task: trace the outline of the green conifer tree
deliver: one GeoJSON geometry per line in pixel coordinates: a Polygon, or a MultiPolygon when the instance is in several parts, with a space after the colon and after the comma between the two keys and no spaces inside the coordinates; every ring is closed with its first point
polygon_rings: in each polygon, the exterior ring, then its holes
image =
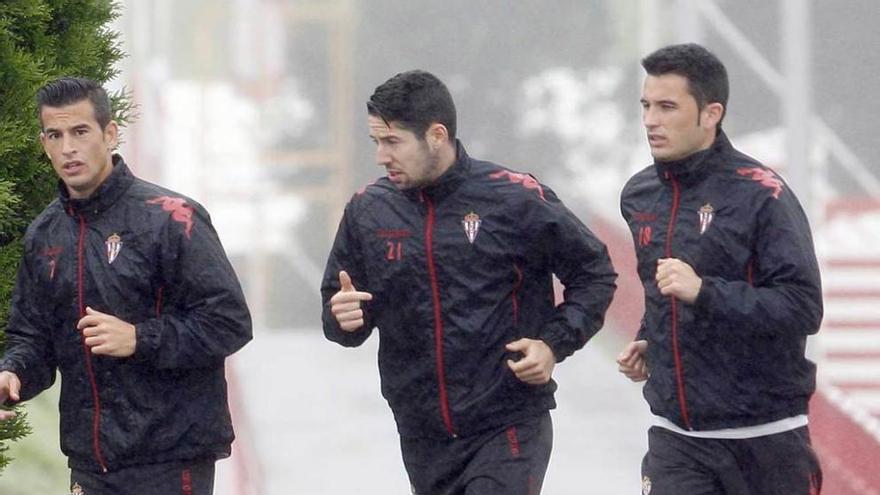
{"type": "MultiPolygon", "coordinates": [[[[117,75],[114,64],[123,57],[117,33],[108,29],[109,23],[119,15],[119,7],[110,0],[1,0],[0,5],[0,348],[7,322],[11,292],[21,254],[21,239],[27,225],[55,196],[57,179],[38,142],[39,127],[34,97],[38,88],[51,80],[65,75],[89,77],[103,83],[117,75]]],[[[17,419],[0,424],[0,472],[10,461],[5,455],[9,442],[20,438],[30,432],[21,410],[17,419]]],[[[129,107],[123,94],[113,96],[117,117],[126,120],[129,107]]]]}

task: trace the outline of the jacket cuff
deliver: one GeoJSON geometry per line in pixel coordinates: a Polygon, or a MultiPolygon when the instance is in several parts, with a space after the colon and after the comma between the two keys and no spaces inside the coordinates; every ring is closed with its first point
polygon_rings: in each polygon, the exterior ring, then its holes
{"type": "Polygon", "coordinates": [[[714,290],[714,280],[710,277],[703,277],[701,287],[693,306],[696,311],[704,315],[709,314],[712,307],[712,302],[714,290]]]}
{"type": "Polygon", "coordinates": [[[539,339],[549,346],[553,353],[557,363],[561,362],[574,352],[562,337],[557,332],[549,331],[539,337],[539,339]]]}
{"type": "Polygon", "coordinates": [[[322,316],[322,320],[325,337],[329,340],[345,347],[356,347],[361,345],[369,336],[373,327],[372,323],[366,314],[364,316],[364,325],[360,328],[354,331],[350,332],[342,330],[340,326],[333,316],[328,315],[326,312],[322,316]]]}
{"type": "Polygon", "coordinates": [[[142,362],[153,362],[159,346],[159,338],[160,324],[155,321],[148,321],[139,323],[135,325],[136,344],[134,355],[132,357],[135,361],[142,362]]]}
{"type": "Polygon", "coordinates": [[[4,371],[8,371],[14,374],[21,380],[25,367],[19,364],[14,363],[8,359],[2,359],[0,362],[0,372],[4,371]]]}

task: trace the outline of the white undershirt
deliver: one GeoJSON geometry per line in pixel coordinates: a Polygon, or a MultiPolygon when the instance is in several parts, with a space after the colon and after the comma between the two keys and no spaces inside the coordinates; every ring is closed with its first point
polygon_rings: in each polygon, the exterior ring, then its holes
{"type": "Polygon", "coordinates": [[[751,426],[713,430],[706,430],[694,431],[682,429],[667,419],[660,416],[653,415],[653,425],[666,429],[685,436],[700,438],[723,439],[744,439],[753,438],[790,431],[808,425],[808,419],[807,415],[799,415],[767,423],[751,426]]]}

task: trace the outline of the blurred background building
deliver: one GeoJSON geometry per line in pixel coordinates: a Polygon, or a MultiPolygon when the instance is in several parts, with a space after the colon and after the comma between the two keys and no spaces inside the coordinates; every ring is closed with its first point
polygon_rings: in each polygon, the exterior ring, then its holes
{"type": "MultiPolygon", "coordinates": [[[[230,383],[239,436],[233,459],[222,462],[217,493],[289,494],[406,493],[408,488],[397,451],[393,420],[378,392],[374,337],[364,350],[343,350],[321,340],[319,287],[325,259],[344,204],[357,189],[380,175],[366,131],[365,102],[376,86],[398,72],[419,67],[433,72],[448,84],[458,107],[460,137],[471,154],[532,173],[551,187],[610,247],[622,279],[610,320],[594,344],[558,369],[561,387],[556,446],[545,491],[550,494],[635,494],[648,416],[639,388],[616,374],[613,356],[637,329],[642,297],[634,276],[631,240],[618,211],[618,195],[628,177],[651,162],[640,121],[641,57],[662,44],[698,40],[724,60],[731,78],[731,97],[724,127],[735,145],[784,174],[809,211],[822,264],[827,314],[822,332],[810,341],[810,355],[820,364],[820,391],[813,405],[811,425],[831,494],[880,494],[880,251],[880,146],[874,121],[880,102],[872,96],[880,68],[876,50],[880,12],[873,0],[477,0],[125,0],[118,24],[128,55],[115,86],[130,89],[140,118],[125,130],[122,152],[137,174],[199,199],[207,207],[242,280],[257,324],[256,341],[232,360],[230,383]]],[[[16,474],[12,466],[0,486],[16,474]]]]}

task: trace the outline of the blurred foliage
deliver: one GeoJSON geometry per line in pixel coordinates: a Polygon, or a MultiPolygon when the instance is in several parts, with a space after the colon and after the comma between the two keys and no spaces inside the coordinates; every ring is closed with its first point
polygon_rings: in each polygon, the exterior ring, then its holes
{"type": "MultiPolygon", "coordinates": [[[[105,27],[119,15],[119,7],[111,0],[3,0],[0,4],[0,345],[8,319],[10,297],[21,252],[21,239],[28,224],[55,196],[56,178],[52,168],[47,163],[37,138],[40,130],[34,97],[38,88],[49,81],[62,76],[82,76],[105,82],[116,76],[115,63],[123,57],[117,34],[105,27]]],[[[5,455],[8,441],[14,441],[29,432],[22,414],[18,420],[0,425],[0,470],[10,461],[5,455]]],[[[130,117],[131,108],[125,94],[114,94],[117,105],[116,117],[130,117]]]]}
{"type": "Polygon", "coordinates": [[[59,434],[57,405],[60,391],[60,382],[56,381],[55,385],[27,403],[22,409],[27,413],[27,425],[37,434],[29,435],[16,441],[6,454],[13,458],[0,477],[0,494],[7,495],[58,494],[69,493],[69,474],[65,457],[59,454],[59,434]]]}

